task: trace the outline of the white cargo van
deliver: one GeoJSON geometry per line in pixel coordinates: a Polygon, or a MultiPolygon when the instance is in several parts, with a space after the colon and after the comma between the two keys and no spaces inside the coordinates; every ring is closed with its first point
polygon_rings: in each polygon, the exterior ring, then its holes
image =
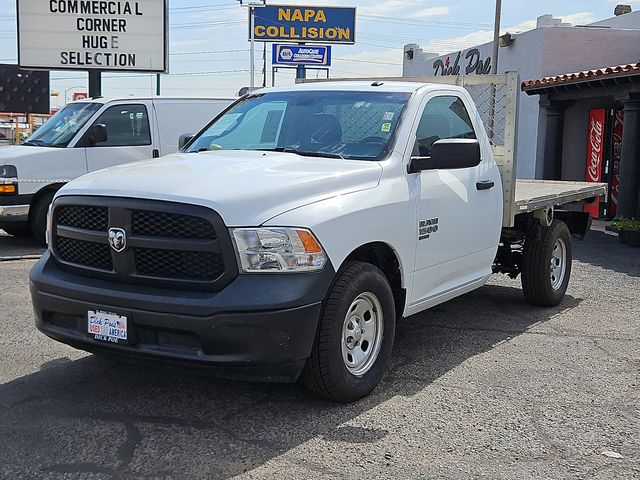
{"type": "Polygon", "coordinates": [[[144,98],[127,97],[109,99],[101,98],[71,103],[61,110],[22,144],[0,150],[0,228],[14,235],[33,233],[44,241],[46,211],[56,191],[67,182],[86,173],[120,164],[163,156],[178,151],[179,135],[199,130],[232,102],[233,98],[144,98]]]}

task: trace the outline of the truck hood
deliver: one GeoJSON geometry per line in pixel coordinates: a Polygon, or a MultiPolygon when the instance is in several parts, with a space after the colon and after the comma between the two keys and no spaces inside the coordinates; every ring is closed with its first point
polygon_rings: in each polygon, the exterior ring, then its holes
{"type": "Polygon", "coordinates": [[[228,226],[257,226],[275,216],[295,208],[322,200],[378,186],[383,169],[377,162],[323,158],[303,157],[289,153],[250,151],[213,151],[207,152],[170,155],[159,159],[133,163],[102,170],[76,179],[60,190],[60,195],[91,195],[129,197],[163,200],[201,205],[214,209],[221,215],[228,226]]]}

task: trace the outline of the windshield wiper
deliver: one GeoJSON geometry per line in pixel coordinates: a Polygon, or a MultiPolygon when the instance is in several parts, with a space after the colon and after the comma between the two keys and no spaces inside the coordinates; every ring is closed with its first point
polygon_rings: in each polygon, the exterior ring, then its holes
{"type": "Polygon", "coordinates": [[[261,150],[296,154],[302,156],[308,156],[312,157],[314,156],[330,158],[339,158],[344,160],[344,158],[341,154],[328,152],[309,151],[305,151],[299,150],[293,147],[277,147],[270,149],[261,149],[261,150]]]}
{"type": "Polygon", "coordinates": [[[27,140],[22,143],[22,145],[35,146],[45,146],[46,144],[46,143],[40,140],[27,140]]]}

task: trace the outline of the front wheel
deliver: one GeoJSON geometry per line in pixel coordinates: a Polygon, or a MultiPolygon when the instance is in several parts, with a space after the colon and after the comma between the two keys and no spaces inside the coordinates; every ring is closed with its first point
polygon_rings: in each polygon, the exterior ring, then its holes
{"type": "Polygon", "coordinates": [[[526,240],[524,245],[522,269],[522,285],[524,294],[528,302],[534,305],[549,307],[558,305],[564,297],[567,289],[570,277],[572,264],[572,247],[570,233],[566,224],[555,219],[549,227],[544,227],[539,240],[526,240]]]}
{"type": "Polygon", "coordinates": [[[361,262],[351,262],[338,272],[336,280],[326,300],[311,355],[302,374],[301,380],[308,390],[327,399],[344,402],[355,401],[369,394],[381,380],[391,354],[395,331],[395,306],[392,290],[386,277],[376,266],[361,262]]]}

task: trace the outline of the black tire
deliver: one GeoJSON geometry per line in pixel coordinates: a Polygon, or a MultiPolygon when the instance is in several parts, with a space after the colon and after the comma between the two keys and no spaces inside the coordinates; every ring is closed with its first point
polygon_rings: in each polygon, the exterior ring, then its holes
{"type": "Polygon", "coordinates": [[[315,394],[330,400],[342,402],[352,402],[368,395],[378,384],[382,378],[387,366],[392,350],[395,332],[395,321],[396,317],[393,293],[386,277],[378,268],[370,264],[361,262],[349,262],[337,273],[335,282],[329,292],[320,318],[313,349],[301,377],[302,382],[308,390],[315,394]],[[342,350],[343,328],[346,324],[347,311],[359,296],[370,293],[374,295],[379,302],[382,312],[382,335],[379,352],[370,368],[361,375],[354,375],[346,366],[342,350]]]}
{"type": "Polygon", "coordinates": [[[35,238],[40,244],[45,245],[46,243],[46,226],[48,209],[56,192],[48,192],[41,196],[32,207],[32,209],[29,220],[32,233],[35,238]]]}
{"type": "Polygon", "coordinates": [[[549,227],[543,227],[540,240],[525,240],[523,253],[522,274],[522,286],[525,297],[530,304],[538,306],[551,307],[558,305],[564,297],[570,280],[572,260],[572,247],[570,233],[566,224],[559,220],[554,220],[549,227]],[[565,267],[563,277],[557,276],[557,283],[554,287],[556,277],[552,277],[551,268],[552,257],[558,241],[563,242],[565,250],[564,261],[565,267]]]}
{"type": "Polygon", "coordinates": [[[27,224],[19,224],[21,225],[10,226],[4,225],[0,227],[3,230],[8,234],[15,237],[27,237],[32,235],[31,231],[27,224]]]}

